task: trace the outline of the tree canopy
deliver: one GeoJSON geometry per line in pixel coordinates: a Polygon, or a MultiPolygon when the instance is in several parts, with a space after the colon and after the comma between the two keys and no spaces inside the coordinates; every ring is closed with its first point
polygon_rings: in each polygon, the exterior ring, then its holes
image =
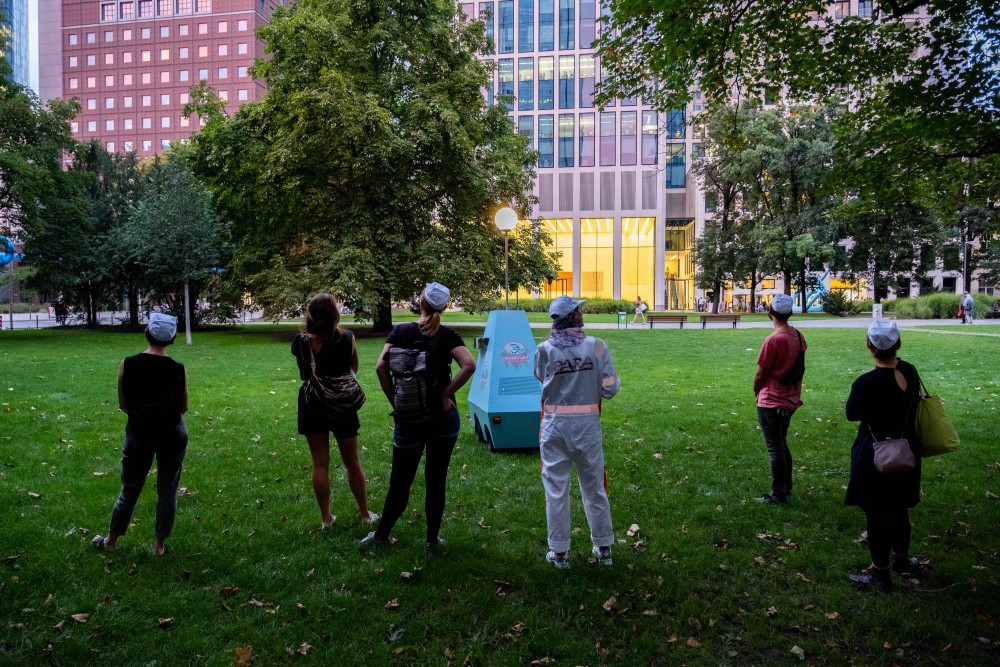
{"type": "MultiPolygon", "coordinates": [[[[276,310],[295,311],[317,290],[334,291],[360,312],[374,313],[377,330],[389,327],[391,301],[411,297],[428,280],[444,281],[464,304],[483,303],[495,297],[502,277],[502,244],[491,217],[500,204],[509,204],[527,217],[535,158],[525,139],[513,131],[503,106],[486,107],[481,91],[492,72],[475,55],[488,47],[482,24],[468,22],[449,0],[385,0],[370,2],[303,0],[288,8],[276,10],[269,26],[261,30],[270,57],[254,66],[254,74],[266,82],[268,91],[262,102],[245,105],[232,117],[213,112],[204,102],[212,98],[203,91],[193,109],[209,116],[206,126],[194,140],[198,173],[208,181],[231,218],[238,249],[230,270],[256,284],[264,300],[276,310]]],[[[511,253],[540,258],[543,270],[525,278],[536,283],[552,272],[534,236],[514,235],[530,244],[511,253]]]]}

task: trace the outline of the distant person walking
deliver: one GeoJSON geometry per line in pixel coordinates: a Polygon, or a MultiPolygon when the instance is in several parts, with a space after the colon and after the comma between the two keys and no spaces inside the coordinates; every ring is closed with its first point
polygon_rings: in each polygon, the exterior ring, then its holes
{"type": "Polygon", "coordinates": [[[148,346],[144,352],[123,359],[118,372],[118,407],[128,415],[122,452],[120,494],[113,507],[108,536],[96,535],[92,542],[98,549],[115,550],[120,537],[127,532],[137,502],[155,459],[157,464],[156,481],[158,499],[155,512],[155,538],[153,554],[158,557],[166,552],[165,540],[171,535],[175,519],[177,491],[188,440],[188,433],[182,415],[188,408],[187,375],[184,366],[167,356],[166,347],[174,342],[177,330],[177,318],[161,313],[152,313],[145,332],[148,346]]]}
{"type": "Polygon", "coordinates": [[[583,330],[583,318],[579,305],[584,303],[562,295],[551,303],[549,312],[554,321],[549,339],[537,346],[534,362],[534,375],[542,384],[542,421],[540,433],[540,450],[543,486],[545,493],[549,551],[545,557],[557,569],[569,569],[570,527],[569,492],[572,468],[575,463],[585,512],[590,528],[593,554],[603,566],[613,565],[611,549],[614,539],[606,482],[600,411],[602,399],[610,399],[619,391],[620,383],[608,347],[602,340],[586,335],[583,330]]]}
{"type": "Polygon", "coordinates": [[[637,319],[641,319],[641,322],[645,324],[646,323],[646,319],[644,314],[647,310],[647,306],[641,297],[637,296],[635,304],[635,315],[633,319],[632,323],[637,323],[637,319]]]}
{"type": "Polygon", "coordinates": [[[331,414],[329,409],[319,410],[307,403],[305,382],[315,373],[326,378],[335,378],[355,374],[360,366],[354,334],[340,327],[340,310],[334,296],[322,292],[312,298],[306,310],[305,332],[298,335],[293,342],[291,352],[295,357],[303,384],[298,392],[298,433],[306,437],[312,460],[312,487],[321,513],[322,529],[331,526],[336,520],[330,509],[331,486],[329,473],[330,453],[330,432],[334,435],[347,475],[348,486],[357,504],[361,522],[367,525],[379,517],[368,509],[365,473],[360,460],[358,439],[360,421],[356,410],[350,409],[331,414]]]}
{"type": "Polygon", "coordinates": [[[796,409],[802,405],[801,393],[806,343],[800,332],[788,324],[792,311],[793,299],[788,295],[780,294],[773,298],[767,312],[773,323],[775,331],[764,339],[757,361],[758,368],[753,381],[759,420],[769,458],[771,479],[771,491],[756,499],[760,503],[785,504],[792,489],[792,458],[787,441],[787,433],[792,415],[796,409]]]}
{"type": "Polygon", "coordinates": [[[397,325],[389,334],[376,367],[381,386],[393,410],[395,424],[393,437],[392,468],[382,518],[376,529],[358,542],[363,547],[389,544],[391,531],[407,507],[411,487],[425,450],[425,487],[426,547],[434,550],[446,542],[439,535],[445,504],[447,472],[460,429],[460,419],[454,396],[475,373],[476,364],[458,332],[441,324],[441,314],[448,306],[451,292],[444,285],[434,282],[426,285],[419,299],[420,316],[418,322],[397,325]],[[454,359],[460,370],[451,378],[451,363],[454,359]]]}
{"type": "Polygon", "coordinates": [[[875,368],[859,377],[853,384],[846,405],[847,420],[861,422],[851,452],[850,478],[844,504],[862,507],[866,515],[868,544],[871,556],[871,567],[866,571],[849,575],[850,579],[862,587],[874,587],[887,592],[892,588],[890,567],[901,573],[915,573],[921,569],[920,560],[909,555],[911,527],[908,511],[920,501],[921,457],[915,456],[915,468],[908,472],[882,473],[875,468],[874,444],[878,440],[903,437],[910,443],[917,442],[914,428],[917,394],[920,384],[916,367],[896,357],[901,344],[899,331],[895,323],[876,319],[868,328],[866,344],[875,361],[875,368]]]}
{"type": "Polygon", "coordinates": [[[975,309],[975,301],[967,290],[966,292],[964,292],[961,305],[963,314],[963,322],[970,324],[974,323],[975,309]]]}

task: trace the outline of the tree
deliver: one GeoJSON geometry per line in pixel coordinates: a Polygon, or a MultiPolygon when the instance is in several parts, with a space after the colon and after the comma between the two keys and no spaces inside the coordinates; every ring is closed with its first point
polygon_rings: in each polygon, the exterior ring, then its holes
{"type": "Polygon", "coordinates": [[[183,288],[184,299],[183,307],[187,344],[191,345],[191,284],[195,283],[195,295],[199,283],[209,277],[211,269],[220,265],[226,251],[228,228],[215,212],[209,190],[194,176],[184,152],[157,159],[151,167],[142,196],[131,219],[121,226],[118,241],[128,260],[143,268],[143,282],[177,306],[176,294],[183,288]]]}
{"type": "MultiPolygon", "coordinates": [[[[524,215],[529,210],[534,158],[525,139],[513,131],[503,106],[486,108],[481,92],[492,72],[475,57],[488,45],[482,23],[469,23],[449,0],[387,0],[375,3],[304,0],[275,11],[270,25],[260,31],[271,58],[255,65],[254,74],[265,81],[269,92],[261,102],[244,105],[232,118],[211,110],[210,96],[202,93],[191,110],[208,116],[206,127],[195,139],[197,172],[209,182],[230,219],[235,220],[236,257],[229,267],[235,275],[267,286],[260,297],[279,310],[298,310],[316,288],[339,293],[360,313],[372,313],[376,330],[390,328],[392,300],[411,297],[429,278],[446,282],[463,303],[481,303],[496,297],[502,274],[502,242],[492,222],[493,210],[508,203],[524,215]]],[[[546,272],[525,278],[542,280],[546,272]]]]}

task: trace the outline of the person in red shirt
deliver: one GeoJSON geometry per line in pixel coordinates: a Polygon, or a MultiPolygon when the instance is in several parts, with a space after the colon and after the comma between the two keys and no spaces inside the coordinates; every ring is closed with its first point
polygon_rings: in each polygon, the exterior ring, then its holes
{"type": "Polygon", "coordinates": [[[792,489],[792,459],[787,440],[787,433],[792,415],[797,408],[802,405],[801,392],[806,343],[800,332],[788,324],[792,311],[792,297],[781,293],[773,298],[768,310],[768,314],[776,330],[764,339],[757,361],[758,368],[753,381],[759,420],[770,462],[771,491],[756,499],[760,503],[785,504],[792,489]]]}

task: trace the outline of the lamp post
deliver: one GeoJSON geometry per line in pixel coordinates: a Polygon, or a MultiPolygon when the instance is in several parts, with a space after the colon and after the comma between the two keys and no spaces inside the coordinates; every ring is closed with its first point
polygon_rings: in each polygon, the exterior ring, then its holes
{"type": "Polygon", "coordinates": [[[517,213],[511,207],[504,207],[499,209],[495,215],[494,223],[504,234],[505,285],[505,310],[509,310],[509,263],[508,240],[510,231],[514,230],[519,220],[517,213]]]}
{"type": "Polygon", "coordinates": [[[964,291],[971,291],[971,280],[969,274],[969,254],[974,244],[974,240],[968,240],[964,242],[963,255],[964,264],[963,273],[963,285],[964,291]]]}

